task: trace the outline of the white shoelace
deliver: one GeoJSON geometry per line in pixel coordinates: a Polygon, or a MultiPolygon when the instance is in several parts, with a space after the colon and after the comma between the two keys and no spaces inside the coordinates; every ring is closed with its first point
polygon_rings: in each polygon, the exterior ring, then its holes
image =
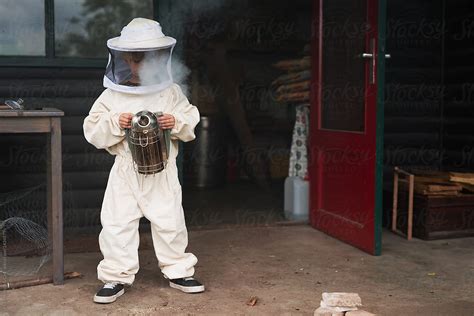
{"type": "Polygon", "coordinates": [[[110,289],[114,289],[115,287],[118,283],[107,283],[102,287],[105,288],[110,289]]]}

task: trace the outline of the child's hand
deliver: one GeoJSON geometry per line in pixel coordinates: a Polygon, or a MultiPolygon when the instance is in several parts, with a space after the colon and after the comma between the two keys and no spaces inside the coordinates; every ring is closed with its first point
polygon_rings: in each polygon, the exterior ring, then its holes
{"type": "Polygon", "coordinates": [[[162,129],[171,129],[174,127],[175,123],[175,119],[173,115],[169,114],[163,114],[162,116],[158,117],[158,121],[162,129]]]}
{"type": "Polygon", "coordinates": [[[121,113],[119,117],[119,124],[122,129],[131,128],[131,122],[133,115],[132,113],[121,113]]]}

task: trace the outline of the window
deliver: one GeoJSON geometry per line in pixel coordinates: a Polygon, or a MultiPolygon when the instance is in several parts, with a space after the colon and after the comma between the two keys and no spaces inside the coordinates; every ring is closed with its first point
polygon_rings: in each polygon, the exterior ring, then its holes
{"type": "Polygon", "coordinates": [[[55,55],[65,57],[106,58],[108,55],[105,42],[110,38],[119,35],[121,28],[129,22],[133,17],[141,17],[153,19],[153,9],[152,0],[118,0],[108,2],[93,0],[54,0],[55,32],[55,55]]]}
{"type": "Polygon", "coordinates": [[[0,55],[33,56],[45,56],[45,18],[44,14],[45,10],[44,4],[44,0],[5,0],[0,2],[0,55]]]}
{"type": "Polygon", "coordinates": [[[31,66],[105,66],[108,54],[106,46],[107,39],[120,35],[120,30],[134,17],[154,18],[157,0],[1,0],[0,5],[0,66],[16,66],[20,65],[31,66]]]}

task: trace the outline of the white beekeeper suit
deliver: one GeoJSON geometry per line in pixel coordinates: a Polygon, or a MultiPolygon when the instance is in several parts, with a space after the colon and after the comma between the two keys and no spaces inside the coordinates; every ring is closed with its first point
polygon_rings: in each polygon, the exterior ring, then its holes
{"type": "Polygon", "coordinates": [[[104,258],[97,267],[98,277],[103,282],[117,282],[131,285],[139,268],[138,252],[139,240],[138,228],[140,219],[143,215],[150,221],[154,248],[162,273],[169,279],[183,278],[193,276],[197,259],[193,254],[185,252],[188,240],[182,204],[182,194],[177,172],[176,159],[178,152],[178,140],[190,141],[195,138],[194,129],[200,119],[198,109],[190,104],[178,85],[173,83],[170,68],[172,49],[176,41],[172,38],[163,35],[160,25],[155,21],[139,18],[134,20],[123,29],[120,37],[111,39],[107,43],[110,52],[109,61],[104,79],[106,89],[94,103],[83,125],[85,138],[97,148],[106,150],[116,157],[110,173],[101,211],[101,222],[103,227],[99,237],[100,248],[104,258]],[[146,176],[135,171],[131,154],[125,136],[125,130],[119,126],[119,117],[121,113],[136,113],[143,110],[167,113],[175,116],[175,125],[171,131],[171,147],[167,166],[162,172],[146,176]],[[132,68],[124,60],[130,56],[140,61],[142,66],[137,77],[132,68]]]}

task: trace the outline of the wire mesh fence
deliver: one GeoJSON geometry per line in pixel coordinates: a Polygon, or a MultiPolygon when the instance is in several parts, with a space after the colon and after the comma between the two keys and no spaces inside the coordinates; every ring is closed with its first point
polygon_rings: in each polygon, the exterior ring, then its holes
{"type": "Polygon", "coordinates": [[[48,237],[47,222],[46,197],[46,186],[42,184],[23,189],[5,193],[0,193],[0,238],[2,246],[2,250],[0,253],[0,271],[3,277],[2,283],[7,283],[19,279],[29,278],[37,276],[44,265],[50,260],[52,251],[51,243],[48,237]]]}

